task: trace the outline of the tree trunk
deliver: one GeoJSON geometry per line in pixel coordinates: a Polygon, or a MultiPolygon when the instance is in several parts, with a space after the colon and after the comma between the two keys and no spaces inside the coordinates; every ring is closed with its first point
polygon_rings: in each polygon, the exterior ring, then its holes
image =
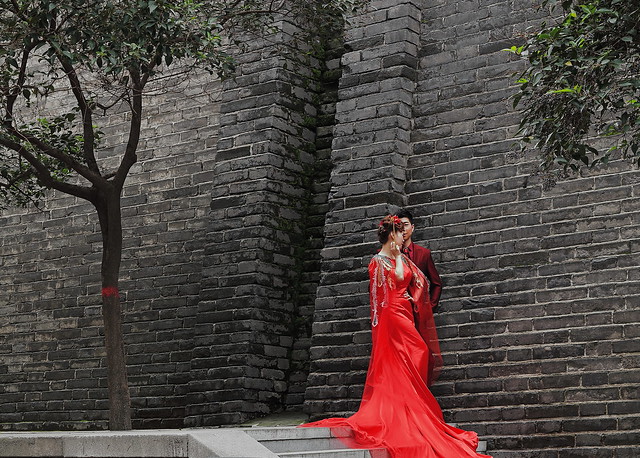
{"type": "Polygon", "coordinates": [[[102,287],[102,303],[107,361],[107,375],[109,399],[109,430],[132,430],[131,421],[130,403],[122,326],[122,312],[118,288],[118,284],[122,249],[122,235],[120,197],[119,192],[113,192],[102,197],[96,206],[100,222],[103,244],[103,253],[101,269],[102,287]]]}

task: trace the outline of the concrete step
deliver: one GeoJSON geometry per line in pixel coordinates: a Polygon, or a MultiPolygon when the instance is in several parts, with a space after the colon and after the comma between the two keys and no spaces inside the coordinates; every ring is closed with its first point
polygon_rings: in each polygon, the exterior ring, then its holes
{"type": "Polygon", "coordinates": [[[58,431],[44,432],[3,432],[0,436],[0,457],[13,458],[21,457],[38,458],[53,457],[76,458],[89,457],[102,458],[200,458],[222,457],[229,458],[278,458],[278,455],[272,452],[243,431],[235,428],[167,430],[101,431],[73,432],[58,431]]]}
{"type": "Polygon", "coordinates": [[[332,436],[329,428],[306,428],[284,427],[277,427],[273,428],[255,428],[244,430],[247,434],[275,453],[279,454],[287,452],[300,452],[339,449],[344,449],[345,445],[339,438],[332,436]]]}
{"type": "MultiPolygon", "coordinates": [[[[268,449],[283,458],[371,458],[369,451],[362,449],[348,449],[339,438],[340,433],[335,431],[332,435],[330,428],[306,428],[284,427],[270,428],[246,428],[246,433],[268,449]]],[[[344,436],[350,436],[347,432],[344,436]]]]}
{"type": "Polygon", "coordinates": [[[336,449],[334,450],[315,451],[299,452],[287,452],[278,454],[279,457],[284,458],[372,458],[368,450],[342,449],[336,449]]]}
{"type": "MultiPolygon", "coordinates": [[[[328,428],[267,427],[242,428],[247,434],[271,451],[281,457],[299,458],[371,458],[368,450],[347,449],[342,441],[328,428]]],[[[477,451],[482,452],[486,451],[486,441],[480,441],[477,451]]]]}

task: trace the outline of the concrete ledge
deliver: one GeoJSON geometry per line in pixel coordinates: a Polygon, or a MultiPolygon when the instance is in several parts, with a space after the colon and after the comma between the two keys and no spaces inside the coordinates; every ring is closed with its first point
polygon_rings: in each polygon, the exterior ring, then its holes
{"type": "Polygon", "coordinates": [[[188,442],[189,450],[188,458],[230,457],[237,458],[278,458],[278,455],[272,452],[241,429],[214,429],[216,430],[196,431],[190,433],[188,442]]]}
{"type": "Polygon", "coordinates": [[[213,429],[173,430],[141,430],[121,432],[102,431],[98,432],[22,432],[0,433],[0,457],[50,457],[141,458],[278,458],[276,455],[240,429],[213,429]]]}

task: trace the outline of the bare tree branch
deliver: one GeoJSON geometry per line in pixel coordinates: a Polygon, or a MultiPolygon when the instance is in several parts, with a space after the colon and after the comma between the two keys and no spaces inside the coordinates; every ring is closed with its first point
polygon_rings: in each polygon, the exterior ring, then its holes
{"type": "MultiPolygon", "coordinates": [[[[123,158],[114,178],[113,182],[117,189],[122,189],[124,182],[129,171],[133,165],[137,161],[137,157],[136,153],[140,137],[141,124],[142,120],[142,106],[143,80],[136,70],[129,70],[133,84],[133,91],[131,105],[131,112],[132,116],[127,144],[123,158]]],[[[148,77],[148,73],[143,76],[145,82],[148,77]]]]}
{"type": "Polygon", "coordinates": [[[0,136],[0,145],[13,150],[30,163],[39,180],[43,182],[46,186],[74,196],[79,197],[92,202],[95,200],[95,193],[94,188],[86,187],[63,182],[54,179],[45,165],[41,162],[30,152],[20,144],[4,137],[0,136]]]}
{"type": "Polygon", "coordinates": [[[6,99],[5,116],[3,123],[5,126],[10,127],[13,122],[13,112],[15,103],[20,93],[24,87],[24,85],[26,78],[27,67],[31,52],[35,46],[35,43],[23,49],[22,59],[18,76],[15,87],[9,93],[6,99]]]}
{"type": "MultiPolygon", "coordinates": [[[[8,130],[13,136],[25,140],[41,152],[51,157],[60,161],[96,186],[101,187],[105,181],[103,177],[98,173],[94,172],[64,152],[48,144],[35,136],[26,134],[12,127],[8,130]]],[[[22,151],[28,151],[20,145],[20,150],[9,147],[23,156],[22,151]]]]}
{"type": "Polygon", "coordinates": [[[94,151],[95,139],[95,135],[92,118],[92,110],[84,95],[79,78],[71,62],[64,56],[57,52],[58,59],[63,68],[70,83],[70,87],[76,99],[82,115],[83,133],[84,142],[83,143],[83,151],[85,159],[90,170],[100,176],[100,171],[97,164],[94,151]]]}

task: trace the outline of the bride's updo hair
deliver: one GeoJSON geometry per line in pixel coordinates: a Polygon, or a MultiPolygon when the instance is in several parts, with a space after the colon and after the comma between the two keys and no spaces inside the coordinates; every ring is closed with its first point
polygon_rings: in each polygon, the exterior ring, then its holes
{"type": "Polygon", "coordinates": [[[388,215],[383,218],[379,224],[377,233],[380,243],[384,244],[388,241],[389,235],[393,232],[403,232],[403,224],[401,220],[397,216],[393,215],[388,215]]]}

